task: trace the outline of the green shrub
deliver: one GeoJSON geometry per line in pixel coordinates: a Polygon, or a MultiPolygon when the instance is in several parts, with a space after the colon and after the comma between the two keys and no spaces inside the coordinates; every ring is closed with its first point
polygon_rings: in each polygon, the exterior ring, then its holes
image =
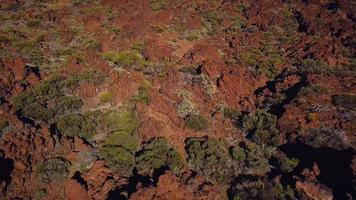
{"type": "Polygon", "coordinates": [[[185,117],[189,115],[190,114],[196,114],[196,107],[195,105],[190,99],[192,95],[189,91],[185,90],[181,90],[179,93],[179,96],[183,98],[179,105],[178,106],[177,110],[178,114],[182,117],[185,117]]]}
{"type": "Polygon", "coordinates": [[[168,142],[165,138],[155,138],[148,142],[150,143],[145,144],[141,151],[138,152],[136,159],[138,170],[147,173],[154,172],[152,171],[161,167],[167,167],[171,170],[176,171],[182,168],[183,164],[179,154],[168,142]]]}
{"type": "Polygon", "coordinates": [[[322,86],[318,85],[311,85],[309,86],[303,87],[299,93],[298,92],[298,96],[305,96],[310,94],[317,95],[327,94],[328,93],[328,89],[322,86]]]}
{"type": "Polygon", "coordinates": [[[41,183],[48,184],[52,182],[60,183],[66,180],[69,174],[69,170],[70,163],[67,161],[61,158],[51,158],[49,159],[44,161],[36,166],[36,174],[39,176],[41,183]]]}
{"type": "Polygon", "coordinates": [[[82,107],[83,103],[80,98],[79,98],[72,96],[63,96],[58,99],[58,101],[56,107],[57,112],[60,112],[69,111],[71,112],[80,109],[82,107]]]}
{"type": "Polygon", "coordinates": [[[138,120],[134,111],[128,108],[124,108],[120,110],[111,110],[105,113],[98,117],[99,128],[110,133],[104,139],[100,145],[100,149],[99,150],[100,154],[105,160],[111,168],[123,175],[130,175],[135,163],[135,153],[138,147],[139,143],[138,137],[135,131],[138,126],[138,120]]]}
{"type": "Polygon", "coordinates": [[[33,103],[35,100],[35,96],[33,95],[29,92],[23,92],[11,98],[11,100],[12,106],[16,109],[14,110],[20,111],[26,105],[33,103]]]}
{"type": "Polygon", "coordinates": [[[185,142],[185,147],[189,164],[192,168],[194,170],[200,174],[205,176],[214,181],[221,183],[229,183],[232,179],[234,175],[237,175],[237,172],[229,155],[228,146],[225,141],[221,140],[214,139],[210,139],[206,137],[200,138],[188,138],[185,142]]]}
{"type": "Polygon", "coordinates": [[[333,95],[332,98],[333,104],[340,107],[347,109],[355,109],[356,107],[356,95],[350,94],[340,94],[336,95],[333,95]]]}
{"type": "Polygon", "coordinates": [[[244,149],[238,146],[235,146],[231,148],[230,151],[231,156],[233,159],[238,161],[241,162],[245,161],[246,157],[246,155],[244,149]]]}
{"type": "Polygon", "coordinates": [[[247,28],[247,24],[246,20],[242,19],[238,17],[234,19],[232,24],[226,29],[226,32],[232,34],[238,32],[245,31],[247,28]]]}
{"type": "Polygon", "coordinates": [[[68,136],[73,137],[77,135],[87,140],[90,140],[92,136],[96,135],[96,128],[95,123],[91,120],[79,114],[69,114],[60,119],[57,123],[57,127],[60,132],[64,135],[68,136]]]}
{"type": "Polygon", "coordinates": [[[199,39],[200,37],[198,34],[194,33],[190,34],[185,38],[189,41],[194,41],[199,39]]]}
{"type": "Polygon", "coordinates": [[[184,118],[186,126],[191,129],[195,131],[200,131],[205,130],[208,126],[208,122],[203,116],[195,114],[191,114],[184,118]]]}
{"type": "Polygon", "coordinates": [[[274,189],[275,187],[275,199],[280,200],[285,200],[296,199],[295,194],[295,192],[291,186],[289,185],[286,186],[279,183],[280,184],[275,184],[274,189]]]}
{"type": "Polygon", "coordinates": [[[101,103],[106,103],[111,101],[113,96],[114,95],[110,92],[104,92],[100,94],[99,98],[101,103]]]}
{"type": "Polygon", "coordinates": [[[183,66],[185,67],[181,67],[179,70],[180,72],[193,75],[198,75],[197,69],[195,67],[183,66]]]}
{"type": "Polygon", "coordinates": [[[278,164],[278,168],[284,172],[292,172],[297,165],[299,164],[299,160],[295,158],[289,158],[282,152],[278,152],[275,156],[277,160],[278,164]]]}
{"type": "Polygon", "coordinates": [[[56,74],[43,81],[38,85],[34,88],[18,94],[12,97],[11,101],[12,105],[17,112],[21,116],[30,118],[34,120],[40,120],[48,122],[52,122],[52,120],[57,119],[62,116],[69,112],[73,112],[81,108],[83,102],[78,98],[74,96],[70,96],[70,93],[74,93],[74,89],[78,87],[81,81],[102,81],[100,74],[95,73],[91,71],[88,71],[78,75],[72,75],[67,78],[63,76],[56,74]]]}
{"type": "Polygon", "coordinates": [[[38,37],[31,40],[27,40],[19,41],[14,42],[13,44],[18,51],[32,64],[39,66],[41,66],[44,61],[44,57],[42,52],[40,48],[40,43],[43,39],[42,37],[38,37]]]}
{"type": "Polygon", "coordinates": [[[263,145],[261,146],[258,145],[254,143],[248,142],[250,143],[241,143],[240,145],[243,150],[245,155],[243,161],[240,165],[240,166],[243,170],[244,175],[245,174],[254,175],[264,175],[270,171],[270,166],[268,160],[269,158],[275,154],[275,150],[263,145]]]}
{"type": "Polygon", "coordinates": [[[127,51],[115,52],[111,51],[104,53],[103,54],[104,59],[115,64],[116,66],[121,67],[140,67],[144,66],[144,61],[142,56],[139,52],[132,50],[125,50],[127,51]]]}
{"type": "Polygon", "coordinates": [[[312,59],[304,59],[301,61],[299,61],[298,66],[299,70],[303,72],[318,74],[328,74],[332,73],[332,69],[327,64],[322,61],[320,61],[312,59]]]}
{"type": "Polygon", "coordinates": [[[326,148],[326,147],[335,149],[340,150],[344,150],[349,148],[352,147],[352,143],[351,145],[349,138],[346,136],[345,132],[339,130],[327,128],[324,128],[320,129],[312,129],[307,132],[303,138],[304,143],[315,148],[326,148]]]}
{"type": "Polygon", "coordinates": [[[203,18],[203,22],[205,27],[208,31],[209,36],[210,35],[214,34],[218,31],[218,27],[220,24],[223,18],[220,14],[214,11],[207,11],[202,14],[203,18]]]}
{"type": "Polygon", "coordinates": [[[153,11],[157,11],[162,9],[166,7],[167,3],[167,0],[150,0],[150,4],[151,8],[153,11]]]}
{"type": "Polygon", "coordinates": [[[128,108],[123,108],[119,110],[115,109],[110,110],[105,113],[104,113],[97,117],[97,123],[99,124],[99,128],[104,131],[108,132],[119,131],[131,133],[132,132],[138,127],[138,120],[134,111],[128,108]]]}
{"type": "Polygon", "coordinates": [[[49,109],[45,106],[37,102],[35,102],[30,104],[24,105],[24,106],[21,111],[21,114],[27,117],[34,119],[43,120],[41,121],[49,122],[53,118],[55,114],[53,110],[51,109],[49,109]]]}
{"type": "Polygon", "coordinates": [[[123,175],[127,175],[131,174],[131,172],[135,164],[135,153],[138,147],[139,143],[137,135],[133,133],[122,131],[115,131],[107,136],[102,143],[99,150],[100,154],[105,160],[110,168],[111,168],[123,175]]]}
{"type": "Polygon", "coordinates": [[[242,121],[243,127],[249,134],[248,138],[250,138],[255,142],[259,144],[263,144],[273,146],[275,146],[279,144],[280,138],[278,129],[276,128],[277,122],[277,117],[274,115],[270,114],[263,110],[256,110],[256,112],[250,114],[243,117],[242,121]]]}
{"type": "Polygon", "coordinates": [[[34,200],[42,200],[46,198],[47,194],[47,190],[43,189],[38,189],[37,191],[36,189],[34,196],[34,200]]]}
{"type": "Polygon", "coordinates": [[[229,192],[232,197],[232,199],[237,200],[242,200],[261,199],[275,199],[275,194],[274,189],[272,183],[265,181],[264,181],[257,177],[241,177],[232,184],[232,185],[229,192]]]}
{"type": "Polygon", "coordinates": [[[238,119],[241,115],[241,112],[233,108],[231,108],[225,107],[223,110],[224,117],[234,120],[238,119]]]}
{"type": "Polygon", "coordinates": [[[152,87],[150,82],[146,80],[145,80],[138,89],[139,91],[138,95],[136,97],[138,101],[144,103],[148,105],[149,103],[150,105],[151,99],[149,93],[150,88],[152,87]]]}

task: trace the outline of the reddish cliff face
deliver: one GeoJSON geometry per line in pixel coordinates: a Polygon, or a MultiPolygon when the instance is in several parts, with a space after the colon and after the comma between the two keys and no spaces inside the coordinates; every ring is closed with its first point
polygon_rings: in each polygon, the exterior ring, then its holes
{"type": "Polygon", "coordinates": [[[356,5],[350,1],[312,1],[190,0],[104,0],[12,1],[0,0],[1,19],[0,28],[0,199],[64,199],[68,200],[87,199],[131,199],[138,200],[163,199],[211,200],[230,199],[355,199],[356,91],[355,65],[356,5]]]}

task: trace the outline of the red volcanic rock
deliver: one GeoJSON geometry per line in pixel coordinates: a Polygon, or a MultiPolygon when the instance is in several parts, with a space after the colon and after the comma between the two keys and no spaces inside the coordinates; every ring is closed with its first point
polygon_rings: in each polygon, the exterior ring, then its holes
{"type": "Polygon", "coordinates": [[[85,190],[82,185],[75,180],[71,179],[67,181],[64,187],[65,195],[65,200],[87,200],[88,198],[85,190]]]}
{"type": "Polygon", "coordinates": [[[331,200],[334,198],[330,189],[320,184],[315,183],[311,182],[303,182],[297,181],[296,185],[296,189],[301,192],[307,197],[312,200],[331,200]]]}
{"type": "Polygon", "coordinates": [[[122,178],[117,175],[113,174],[111,170],[110,169],[106,167],[106,165],[105,161],[95,161],[93,164],[91,169],[82,176],[82,177],[87,183],[88,187],[87,192],[88,196],[92,197],[94,199],[106,199],[106,197],[110,190],[111,190],[116,186],[127,184],[127,180],[124,178],[122,178]]]}
{"type": "Polygon", "coordinates": [[[190,187],[180,183],[177,178],[173,173],[169,172],[160,177],[156,187],[140,188],[131,196],[130,200],[156,200],[154,199],[166,200],[218,200],[223,198],[218,194],[216,189],[212,185],[206,184],[194,185],[199,182],[198,180],[194,181],[192,186],[190,187]],[[194,187],[196,186],[200,189],[194,187]]]}
{"type": "Polygon", "coordinates": [[[157,63],[166,60],[171,60],[172,54],[174,49],[166,44],[160,44],[154,41],[149,41],[145,46],[145,47],[143,50],[143,55],[146,59],[155,63],[157,63]]]}
{"type": "Polygon", "coordinates": [[[139,87],[143,78],[139,73],[133,72],[125,72],[121,73],[113,73],[111,76],[111,82],[109,87],[111,92],[113,93],[112,102],[112,104],[117,105],[123,104],[124,103],[128,101],[132,98],[132,96],[136,95],[138,91],[138,87],[139,87]]]}

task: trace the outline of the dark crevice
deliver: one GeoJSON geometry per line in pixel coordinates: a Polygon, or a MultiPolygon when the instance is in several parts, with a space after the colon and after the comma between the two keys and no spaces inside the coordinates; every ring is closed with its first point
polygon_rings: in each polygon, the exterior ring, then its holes
{"type": "Polygon", "coordinates": [[[308,85],[307,77],[307,73],[298,73],[300,72],[291,73],[286,70],[285,70],[276,76],[274,80],[267,82],[266,86],[257,89],[254,93],[256,96],[263,94],[263,90],[267,89],[273,93],[277,93],[276,88],[277,83],[283,82],[285,78],[286,77],[290,75],[294,74],[302,78],[301,79],[301,80],[283,92],[285,96],[285,98],[279,103],[268,106],[267,106],[266,110],[271,113],[275,115],[279,118],[282,117],[282,116],[285,111],[285,105],[289,104],[290,103],[296,98],[298,94],[301,89],[302,88],[308,85]]]}
{"type": "Polygon", "coordinates": [[[356,192],[352,189],[353,181],[353,175],[351,165],[352,158],[355,154],[354,150],[350,149],[344,150],[337,150],[329,147],[317,148],[300,143],[293,144],[287,144],[280,147],[281,151],[285,153],[289,157],[295,157],[300,161],[298,166],[294,170],[294,174],[300,174],[304,168],[312,168],[315,162],[317,164],[320,170],[320,174],[317,178],[321,183],[327,186],[332,189],[335,199],[347,199],[347,194],[352,194],[356,192]]]}
{"type": "Polygon", "coordinates": [[[275,115],[279,118],[282,117],[282,116],[285,111],[285,105],[287,105],[292,102],[293,99],[297,97],[298,94],[301,89],[302,88],[308,85],[307,77],[306,76],[302,76],[301,80],[297,83],[291,87],[287,89],[284,93],[285,94],[285,98],[282,102],[278,104],[272,105],[269,111],[271,113],[275,115]]]}
{"type": "Polygon", "coordinates": [[[75,180],[83,186],[84,186],[87,191],[88,187],[87,181],[86,181],[81,177],[81,173],[78,171],[76,171],[74,175],[72,176],[72,180],[73,179],[75,180]]]}
{"type": "Polygon", "coordinates": [[[140,183],[143,187],[147,187],[153,185],[153,181],[148,176],[144,176],[138,173],[138,171],[135,167],[133,170],[132,176],[129,177],[128,184],[118,187],[109,192],[107,199],[108,200],[124,200],[130,198],[130,197],[133,193],[137,191],[137,185],[140,183]]]}
{"type": "Polygon", "coordinates": [[[163,166],[159,168],[154,170],[152,177],[153,181],[152,182],[154,186],[157,186],[158,181],[160,176],[164,174],[168,169],[169,171],[169,167],[167,166],[163,166]]]}
{"type": "Polygon", "coordinates": [[[11,174],[14,168],[14,162],[13,160],[9,158],[5,158],[4,152],[1,149],[0,152],[0,183],[5,182],[5,186],[6,188],[11,181],[11,174]]]}
{"type": "Polygon", "coordinates": [[[296,12],[295,14],[295,18],[297,19],[299,26],[298,25],[298,30],[299,32],[303,32],[307,33],[309,25],[308,24],[304,19],[304,18],[301,12],[296,12]]]}

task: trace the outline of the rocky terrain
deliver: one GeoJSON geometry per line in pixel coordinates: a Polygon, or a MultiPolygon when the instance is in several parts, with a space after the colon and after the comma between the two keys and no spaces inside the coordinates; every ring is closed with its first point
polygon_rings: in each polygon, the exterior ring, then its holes
{"type": "Polygon", "coordinates": [[[110,0],[0,0],[0,199],[9,200],[92,200],[250,200],[254,199],[293,200],[352,200],[356,197],[356,2],[351,0],[110,0]]]}

